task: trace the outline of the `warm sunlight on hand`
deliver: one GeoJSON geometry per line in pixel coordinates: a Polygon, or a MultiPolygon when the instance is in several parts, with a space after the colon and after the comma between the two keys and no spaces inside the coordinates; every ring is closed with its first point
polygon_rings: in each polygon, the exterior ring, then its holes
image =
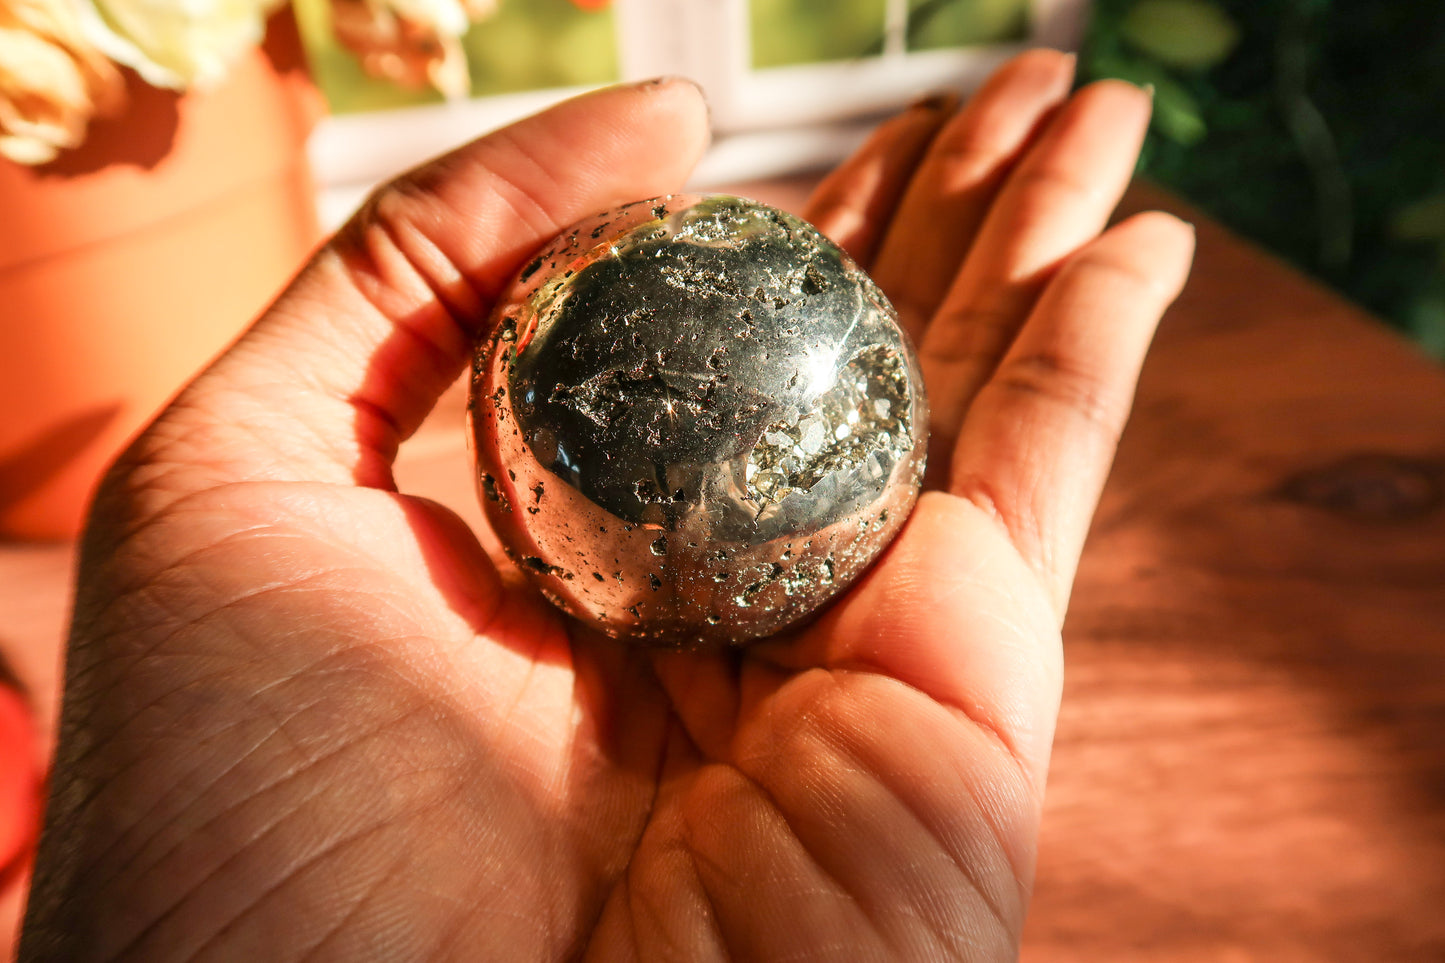
{"type": "Polygon", "coordinates": [[[867,576],[806,631],[733,652],[658,654],[585,633],[491,563],[472,532],[446,508],[393,490],[392,457],[465,365],[497,290],[530,252],[570,222],[615,203],[678,190],[707,142],[704,104],[685,81],[619,87],[580,98],[469,145],[380,192],[240,342],[186,389],[109,474],[85,538],[52,803],[22,948],[25,960],[238,960],[1007,959],[1015,955],[1030,891],[1043,786],[1061,683],[1060,625],[1084,537],[1156,322],[1183,282],[1193,248],[1191,230],[1165,214],[1142,214],[1100,233],[1129,178],[1150,111],[1145,92],[1111,81],[1070,94],[1072,60],[1037,50],[1008,63],[960,112],[925,105],[898,116],[823,184],[806,214],[855,254],[894,300],[919,348],[934,412],[929,486],[903,533],[867,576]]]}

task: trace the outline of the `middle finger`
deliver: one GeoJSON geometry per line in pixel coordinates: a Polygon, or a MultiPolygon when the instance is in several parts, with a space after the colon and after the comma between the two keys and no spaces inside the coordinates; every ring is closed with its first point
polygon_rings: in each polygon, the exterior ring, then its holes
{"type": "Polygon", "coordinates": [[[899,312],[904,329],[916,340],[944,297],[1008,171],[1047,116],[1067,96],[1074,74],[1074,56],[1042,48],[1019,55],[996,72],[934,140],[905,193],[870,271],[899,312]]]}
{"type": "Polygon", "coordinates": [[[933,429],[942,451],[950,451],[967,407],[1014,339],[1053,270],[1064,259],[1099,234],[1128,185],[1149,120],[1152,98],[1146,90],[1120,81],[1101,81],[1081,90],[1059,112],[1005,182],[943,303],[928,325],[920,342],[920,363],[929,392],[933,429]]]}

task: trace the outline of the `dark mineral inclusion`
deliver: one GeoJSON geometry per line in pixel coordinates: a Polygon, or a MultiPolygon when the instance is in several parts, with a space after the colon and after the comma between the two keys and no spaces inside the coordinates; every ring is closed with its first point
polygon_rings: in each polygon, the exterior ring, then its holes
{"type": "Polygon", "coordinates": [[[916,359],[883,294],[850,259],[809,225],[779,210],[729,196],[674,195],[607,211],[564,232],[524,270],[497,309],[493,336],[477,349],[470,412],[480,491],[490,522],[521,568],[561,608],[610,635],[662,645],[741,642],[780,631],[812,614],[851,583],[896,533],[913,505],[923,471],[928,419],[916,359]]]}

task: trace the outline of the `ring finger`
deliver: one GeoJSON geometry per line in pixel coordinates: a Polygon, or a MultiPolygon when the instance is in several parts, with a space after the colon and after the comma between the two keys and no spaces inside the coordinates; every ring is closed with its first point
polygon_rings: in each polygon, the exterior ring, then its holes
{"type": "MultiPolygon", "coordinates": [[[[920,340],[920,361],[929,391],[936,451],[950,452],[967,408],[1011,344],[1057,264],[1099,234],[1129,183],[1150,115],[1151,95],[1137,87],[1118,81],[1102,81],[1083,89],[1064,106],[1009,176],[991,207],[958,275],[920,340]]],[[[929,465],[946,478],[947,464],[929,465]]]]}

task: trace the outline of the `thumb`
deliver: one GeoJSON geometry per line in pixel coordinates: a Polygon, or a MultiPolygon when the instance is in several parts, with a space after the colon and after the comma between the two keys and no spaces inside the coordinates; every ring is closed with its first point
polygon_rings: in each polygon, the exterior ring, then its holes
{"type": "Polygon", "coordinates": [[[391,487],[391,464],[398,444],[412,433],[465,365],[493,301],[526,256],[568,224],[617,203],[678,190],[708,143],[706,110],[699,91],[687,81],[669,79],[604,89],[576,98],[477,140],[398,179],[377,192],[308,266],[266,314],[187,388],[125,455],[111,484],[145,500],[144,515],[188,493],[238,480],[302,480],[391,487]]]}

